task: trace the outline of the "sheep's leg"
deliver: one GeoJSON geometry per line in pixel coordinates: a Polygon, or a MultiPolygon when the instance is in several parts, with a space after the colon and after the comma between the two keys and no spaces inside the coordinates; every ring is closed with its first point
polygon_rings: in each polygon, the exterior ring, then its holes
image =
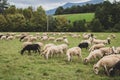
{"type": "Polygon", "coordinates": [[[68,55],[68,61],[71,61],[71,57],[72,56],[68,55]]]}
{"type": "Polygon", "coordinates": [[[107,68],[105,64],[104,67],[104,68],[107,73],[108,77],[109,75],[109,73],[107,68]]]}
{"type": "Polygon", "coordinates": [[[31,51],[29,49],[28,51],[29,55],[31,55],[31,51]]]}
{"type": "Polygon", "coordinates": [[[40,54],[40,50],[38,49],[39,54],[40,54]]]}

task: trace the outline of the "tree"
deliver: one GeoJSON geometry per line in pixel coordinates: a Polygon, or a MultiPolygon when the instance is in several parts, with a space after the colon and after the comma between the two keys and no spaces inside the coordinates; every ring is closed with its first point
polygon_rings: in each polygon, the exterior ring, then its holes
{"type": "Polygon", "coordinates": [[[91,22],[90,26],[91,28],[91,31],[95,32],[99,32],[103,31],[103,27],[99,20],[100,19],[95,19],[91,22]]]}
{"type": "Polygon", "coordinates": [[[3,15],[0,15],[0,31],[7,31],[7,21],[3,15]]]}
{"type": "Polygon", "coordinates": [[[63,14],[63,12],[64,8],[62,7],[58,7],[56,11],[55,10],[55,15],[63,14]]]}
{"type": "Polygon", "coordinates": [[[7,18],[9,24],[8,29],[9,27],[10,31],[24,31],[26,22],[24,16],[21,14],[9,14],[8,13],[7,18]]]}
{"type": "Polygon", "coordinates": [[[8,9],[8,5],[7,0],[0,0],[0,13],[4,13],[3,12],[7,7],[8,9]]]}

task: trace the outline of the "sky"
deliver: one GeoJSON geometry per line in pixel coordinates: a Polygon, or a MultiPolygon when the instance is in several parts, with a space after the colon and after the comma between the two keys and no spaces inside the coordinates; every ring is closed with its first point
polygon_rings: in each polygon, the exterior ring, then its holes
{"type": "MultiPolygon", "coordinates": [[[[45,10],[49,10],[55,8],[57,8],[59,6],[64,5],[64,4],[69,2],[73,3],[77,3],[89,1],[91,0],[9,0],[7,1],[11,4],[9,5],[14,5],[18,8],[27,8],[28,6],[32,6],[33,8],[37,8],[38,6],[42,6],[45,10]]],[[[108,0],[112,2],[114,0],[108,0]]],[[[119,1],[120,1],[120,0],[116,0],[119,1]]]]}

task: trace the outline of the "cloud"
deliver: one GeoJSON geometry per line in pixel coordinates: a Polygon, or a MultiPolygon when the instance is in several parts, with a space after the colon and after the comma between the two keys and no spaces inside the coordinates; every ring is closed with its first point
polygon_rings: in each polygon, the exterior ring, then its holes
{"type": "MultiPolygon", "coordinates": [[[[77,3],[89,1],[91,0],[8,0],[8,2],[12,5],[14,5],[18,8],[27,8],[28,6],[32,6],[34,8],[38,8],[36,7],[41,6],[46,10],[52,9],[57,7],[63,5],[68,2],[75,3],[77,3]]],[[[115,0],[108,0],[112,2],[113,1],[115,0]]],[[[120,0],[116,0],[119,1],[120,1],[120,0]]]]}
{"type": "Polygon", "coordinates": [[[68,2],[70,2],[74,3],[75,1],[75,3],[88,1],[90,0],[28,0],[30,1],[26,0],[8,0],[8,2],[12,5],[16,5],[17,8],[27,8],[29,6],[33,6],[31,7],[35,8],[41,5],[45,10],[47,10],[55,8],[64,4],[68,2]]]}

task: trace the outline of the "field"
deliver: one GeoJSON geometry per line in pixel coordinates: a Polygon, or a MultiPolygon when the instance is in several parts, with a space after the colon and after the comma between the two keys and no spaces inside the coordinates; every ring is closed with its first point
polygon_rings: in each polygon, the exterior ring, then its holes
{"type": "MultiPolygon", "coordinates": [[[[22,42],[21,42],[17,39],[10,41],[0,40],[0,80],[120,80],[120,78],[119,76],[111,77],[106,76],[102,69],[101,69],[99,74],[97,76],[93,71],[93,63],[94,65],[97,61],[96,60],[91,62],[86,65],[85,66],[81,60],[78,60],[77,56],[74,56],[71,62],[67,62],[67,60],[66,55],[65,55],[61,57],[55,57],[48,59],[50,60],[45,60],[44,57],[39,55],[40,54],[35,54],[29,55],[26,53],[22,56],[21,54],[20,56],[21,45],[22,47],[22,42]]],[[[77,46],[82,39],[83,38],[73,38],[70,36],[68,36],[69,44],[70,42],[69,48],[77,46]]],[[[115,34],[117,38],[112,40],[110,45],[105,45],[108,46],[120,46],[120,33],[113,33],[115,34]]],[[[93,33],[97,36],[97,38],[101,39],[105,39],[112,33],[93,33]]],[[[89,53],[88,50],[84,49],[82,49],[82,54],[84,59],[89,53]]],[[[44,43],[44,44],[48,43],[52,43],[54,42],[47,41],[42,43],[44,43]]],[[[83,34],[81,33],[76,33],[81,35],[83,34]]],[[[61,44],[62,42],[58,43],[55,44],[61,44]]],[[[58,35],[54,37],[59,37],[58,35]]],[[[34,34],[36,33],[32,33],[30,34],[34,34]]]]}
{"type": "Polygon", "coordinates": [[[94,17],[94,13],[83,13],[79,14],[71,14],[61,15],[57,15],[57,17],[60,16],[60,17],[64,17],[73,22],[77,20],[83,20],[84,19],[88,22],[90,22],[94,17]]]}

